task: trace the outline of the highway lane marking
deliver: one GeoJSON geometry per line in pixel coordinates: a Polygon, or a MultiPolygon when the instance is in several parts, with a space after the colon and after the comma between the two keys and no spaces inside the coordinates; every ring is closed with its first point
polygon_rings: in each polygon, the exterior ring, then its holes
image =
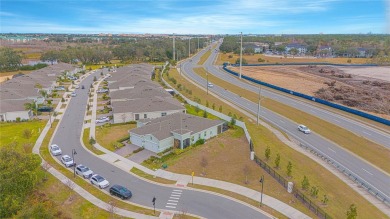
{"type": "Polygon", "coordinates": [[[373,174],[363,168],[361,169],[371,175],[373,175],[373,174]]]}
{"type": "Polygon", "coordinates": [[[335,153],[336,153],[336,151],[328,147],[328,149],[335,153]]]}
{"type": "Polygon", "coordinates": [[[371,133],[370,133],[363,131],[363,133],[364,133],[371,136],[371,133]]]}
{"type": "Polygon", "coordinates": [[[284,121],[280,120],[281,123],[286,123],[284,121]]]}
{"type": "Polygon", "coordinates": [[[334,121],[340,123],[340,121],[336,119],[334,119],[334,121]]]}

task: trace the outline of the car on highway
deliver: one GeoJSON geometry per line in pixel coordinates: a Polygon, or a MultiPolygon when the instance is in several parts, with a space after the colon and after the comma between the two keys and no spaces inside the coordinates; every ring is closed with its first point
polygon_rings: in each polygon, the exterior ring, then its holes
{"type": "Polygon", "coordinates": [[[111,187],[110,187],[109,191],[111,195],[116,196],[122,199],[130,199],[132,196],[132,194],[130,190],[125,187],[116,184],[111,187]]]}
{"type": "Polygon", "coordinates": [[[99,93],[108,93],[108,89],[100,89],[96,92],[99,93]]]}
{"type": "Polygon", "coordinates": [[[51,145],[50,146],[50,151],[53,156],[57,156],[62,154],[62,150],[60,148],[57,144],[53,144],[51,145]]]}
{"type": "Polygon", "coordinates": [[[306,134],[310,134],[311,132],[309,128],[304,125],[300,124],[299,126],[298,124],[298,130],[306,134]]]}
{"type": "Polygon", "coordinates": [[[76,166],[75,171],[77,175],[83,176],[83,178],[88,179],[93,176],[93,171],[86,166],[85,166],[81,164],[80,164],[76,166]]]}
{"type": "Polygon", "coordinates": [[[76,97],[78,95],[74,92],[72,92],[71,95],[72,97],[76,97]]]}
{"type": "Polygon", "coordinates": [[[109,182],[103,177],[97,174],[95,174],[90,178],[90,182],[94,185],[98,186],[99,188],[103,189],[109,186],[109,182]]]}
{"type": "Polygon", "coordinates": [[[214,86],[212,83],[208,82],[208,87],[211,88],[214,86]]]}
{"type": "Polygon", "coordinates": [[[61,158],[61,162],[67,167],[71,167],[71,166],[75,165],[75,164],[72,158],[68,155],[63,155],[61,158]]]}
{"type": "Polygon", "coordinates": [[[103,117],[96,119],[96,121],[94,122],[98,123],[102,123],[110,121],[110,118],[108,117],[103,117]]]}
{"type": "Polygon", "coordinates": [[[60,91],[64,91],[67,89],[63,86],[59,86],[54,88],[56,89],[54,90],[60,91]]]}

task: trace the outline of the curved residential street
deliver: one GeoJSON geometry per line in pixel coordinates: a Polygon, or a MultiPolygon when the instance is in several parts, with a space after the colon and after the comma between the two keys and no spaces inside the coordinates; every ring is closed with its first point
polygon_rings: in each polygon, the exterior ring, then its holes
{"type": "MultiPolygon", "coordinates": [[[[143,206],[153,207],[152,202],[153,197],[156,197],[156,209],[174,210],[179,212],[183,211],[206,218],[230,218],[234,219],[239,218],[269,218],[268,216],[253,208],[226,198],[208,193],[184,189],[186,188],[177,188],[162,186],[144,181],[112,165],[93,155],[84,149],[80,142],[80,136],[82,132],[84,119],[88,98],[88,89],[76,89],[77,97],[72,97],[62,118],[57,131],[54,135],[52,143],[60,146],[64,154],[71,155],[72,149],[76,149],[75,162],[78,164],[83,164],[88,166],[95,172],[106,178],[110,183],[110,185],[117,184],[125,186],[131,190],[133,195],[130,201],[143,206]],[[175,209],[166,207],[168,202],[173,197],[177,198],[177,204],[175,209]]],[[[100,70],[85,78],[79,85],[89,88],[92,82],[94,76],[100,77],[100,70]]]]}

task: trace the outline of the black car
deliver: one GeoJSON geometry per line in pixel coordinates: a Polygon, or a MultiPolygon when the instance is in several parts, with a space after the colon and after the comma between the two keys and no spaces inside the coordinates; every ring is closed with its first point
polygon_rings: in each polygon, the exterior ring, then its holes
{"type": "Polygon", "coordinates": [[[39,112],[50,112],[54,109],[52,107],[46,106],[42,106],[37,109],[39,112]]]}
{"type": "Polygon", "coordinates": [[[84,89],[85,88],[83,84],[81,88],[84,89]]]}
{"type": "Polygon", "coordinates": [[[113,185],[109,190],[110,194],[113,195],[114,195],[122,199],[128,199],[132,197],[132,195],[131,191],[124,187],[120,185],[113,185]]]}

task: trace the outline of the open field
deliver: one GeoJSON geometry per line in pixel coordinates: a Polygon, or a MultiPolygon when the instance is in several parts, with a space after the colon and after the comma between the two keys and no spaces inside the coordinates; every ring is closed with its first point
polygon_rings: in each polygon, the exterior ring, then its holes
{"type": "MultiPolygon", "coordinates": [[[[324,137],[334,142],[340,146],[352,152],[385,171],[390,174],[390,166],[388,165],[388,157],[390,157],[390,150],[380,145],[366,139],[327,121],[318,118],[302,111],[278,102],[271,99],[267,98],[262,101],[262,106],[288,118],[293,121],[297,122],[297,124],[310,124],[310,129],[324,137]]],[[[242,96],[255,103],[258,101],[258,95],[252,92],[229,83],[210,74],[208,74],[208,80],[214,84],[223,87],[229,87],[229,90],[242,96]]],[[[202,68],[198,68],[194,71],[205,79],[206,77],[206,71],[202,68]]]]}
{"type": "MultiPolygon", "coordinates": [[[[363,58],[325,58],[303,57],[288,57],[286,58],[278,56],[268,56],[261,54],[256,54],[252,55],[243,55],[243,57],[249,64],[272,63],[286,63],[309,62],[322,62],[342,64],[363,64],[370,63],[371,59],[363,58]],[[259,57],[265,61],[263,62],[258,61],[259,57]],[[348,62],[349,59],[352,62],[348,62]]],[[[217,64],[222,64],[225,62],[229,62],[232,64],[234,64],[238,57],[239,59],[239,54],[227,53],[226,54],[220,53],[217,60],[217,64]]]]}
{"type": "Polygon", "coordinates": [[[136,124],[131,124],[128,123],[124,124],[118,124],[107,126],[108,125],[98,126],[96,128],[96,132],[95,137],[96,135],[96,141],[102,146],[111,151],[115,151],[116,150],[115,145],[117,145],[117,141],[124,138],[129,137],[129,135],[128,131],[136,127],[136,124]]]}
{"type": "MultiPolygon", "coordinates": [[[[317,199],[313,199],[321,206],[321,200],[324,194],[330,197],[327,206],[323,206],[324,210],[329,214],[335,218],[344,217],[350,204],[355,203],[358,207],[359,217],[366,218],[387,218],[384,214],[357,193],[337,177],[323,167],[304,155],[285,145],[271,132],[266,128],[262,126],[256,126],[255,121],[249,120],[245,116],[244,120],[254,142],[256,154],[262,159],[264,159],[264,151],[267,145],[271,150],[271,157],[268,163],[272,165],[278,152],[281,156],[280,170],[277,170],[279,174],[286,176],[286,167],[289,160],[293,165],[293,176],[292,180],[296,186],[300,187],[300,182],[305,174],[310,180],[310,185],[319,187],[320,191],[317,199]]],[[[215,103],[217,107],[222,106],[222,113],[227,114],[230,112],[240,117],[242,113],[223,102],[218,98],[211,95],[206,95],[206,91],[202,90],[179,75],[176,69],[171,69],[168,76],[176,78],[177,82],[192,90],[192,94],[182,93],[188,98],[193,99],[196,97],[202,97],[201,103],[205,105],[206,99],[210,104],[215,103]]],[[[301,205],[298,200],[293,199],[297,205],[301,205]]],[[[261,171],[261,167],[257,167],[254,171],[261,171]]],[[[307,209],[301,211],[308,213],[307,209]]],[[[279,194],[274,197],[279,199],[279,194]]],[[[249,153],[245,157],[249,159],[249,153]]],[[[173,83],[169,82],[171,85],[175,86],[173,83]]],[[[226,160],[231,155],[228,154],[226,160]]],[[[222,173],[219,178],[223,177],[222,173]]],[[[166,74],[164,77],[167,80],[166,74]]],[[[309,195],[309,191],[306,193],[309,195]]]]}

